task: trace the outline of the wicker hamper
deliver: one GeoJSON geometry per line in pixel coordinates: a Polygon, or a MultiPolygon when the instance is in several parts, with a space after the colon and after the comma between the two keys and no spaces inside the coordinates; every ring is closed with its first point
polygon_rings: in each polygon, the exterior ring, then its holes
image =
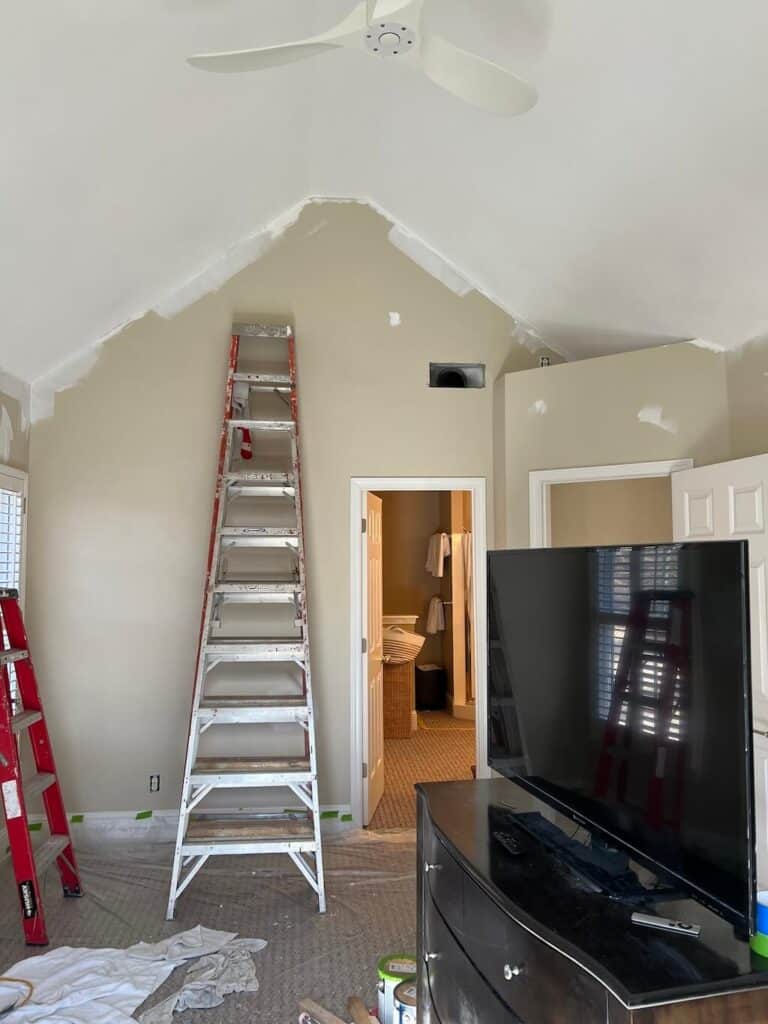
{"type": "Polygon", "coordinates": [[[384,664],[383,682],[384,728],[384,739],[409,738],[411,734],[411,719],[415,704],[415,661],[410,661],[397,664],[384,664]]]}

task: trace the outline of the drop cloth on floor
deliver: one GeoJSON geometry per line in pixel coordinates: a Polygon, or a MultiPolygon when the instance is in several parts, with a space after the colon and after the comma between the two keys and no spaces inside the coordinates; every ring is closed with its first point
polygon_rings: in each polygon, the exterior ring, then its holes
{"type": "MultiPolygon", "coordinates": [[[[209,1001],[202,1005],[216,1005],[216,977],[229,965],[235,972],[220,987],[229,991],[243,991],[229,986],[243,981],[243,955],[250,957],[253,945],[232,943],[237,934],[198,926],[152,944],[141,942],[124,949],[96,949],[63,947],[20,961],[3,973],[7,976],[26,980],[33,985],[33,994],[29,1003],[2,1015],[3,1024],[135,1024],[131,1015],[169,976],[178,965],[203,957],[206,962],[201,976],[191,978],[201,983],[196,990],[207,989],[209,1001]],[[230,965],[227,952],[233,954],[230,965]]],[[[0,983],[0,1008],[19,998],[20,987],[11,983],[0,983]]],[[[165,1017],[144,1018],[154,1024],[170,1019],[173,1005],[165,1017]]],[[[174,1005],[184,993],[183,989],[172,997],[174,1005]]],[[[257,949],[267,945],[257,940],[257,949]]],[[[199,1005],[193,1001],[186,1006],[199,1005]]]]}

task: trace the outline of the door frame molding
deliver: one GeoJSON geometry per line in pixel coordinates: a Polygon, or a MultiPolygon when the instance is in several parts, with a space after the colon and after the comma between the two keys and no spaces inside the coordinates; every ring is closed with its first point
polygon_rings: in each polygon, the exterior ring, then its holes
{"type": "Polygon", "coordinates": [[[550,498],[551,487],[555,484],[592,482],[611,479],[634,479],[670,476],[676,472],[693,468],[694,464],[692,458],[585,467],[531,471],[529,475],[529,514],[530,548],[551,547],[551,521],[550,498]]]}
{"type": "MultiPolygon", "coordinates": [[[[363,819],[363,788],[362,767],[365,757],[367,734],[366,677],[362,652],[363,624],[366,620],[365,539],[361,526],[365,511],[367,491],[469,491],[472,495],[473,598],[475,623],[485,623],[487,602],[485,569],[487,549],[486,516],[486,480],[479,477],[409,477],[352,477],[350,483],[350,605],[351,757],[351,811],[354,825],[361,828],[363,819]]],[[[485,680],[487,672],[487,637],[484,627],[475,631],[473,656],[478,683],[475,704],[477,778],[491,777],[487,764],[486,687],[479,682],[485,680]]]]}

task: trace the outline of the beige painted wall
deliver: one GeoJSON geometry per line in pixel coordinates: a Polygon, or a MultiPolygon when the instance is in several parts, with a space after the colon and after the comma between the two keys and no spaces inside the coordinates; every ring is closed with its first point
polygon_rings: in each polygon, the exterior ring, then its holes
{"type": "Polygon", "coordinates": [[[351,204],[313,205],[261,261],[169,322],[150,315],[107,342],[93,371],[80,385],[57,396],[54,417],[32,427],[28,594],[30,629],[68,804],[72,810],[126,810],[175,807],[178,800],[191,692],[229,335],[232,317],[270,313],[294,321],[297,332],[311,620],[322,802],[347,803],[350,797],[349,590],[349,482],[351,476],[426,475],[487,477],[492,502],[492,390],[430,390],[425,385],[429,360],[486,361],[491,383],[504,368],[534,366],[534,356],[510,339],[510,319],[478,294],[456,297],[387,243],[388,224],[366,208],[351,204]],[[161,792],[150,797],[146,782],[153,771],[161,773],[161,792]],[[390,328],[389,311],[399,311],[403,325],[390,328]]]}
{"type": "Polygon", "coordinates": [[[495,441],[502,446],[504,481],[496,487],[496,540],[499,547],[526,547],[529,542],[529,472],[533,470],[613,464],[692,457],[697,465],[718,462],[730,458],[729,418],[724,356],[685,343],[505,375],[503,385],[505,406],[503,435],[495,441]],[[658,406],[666,429],[639,420],[639,412],[658,406]]]}
{"type": "Polygon", "coordinates": [[[672,538],[672,507],[670,477],[626,479],[557,484],[550,487],[550,522],[551,542],[553,547],[630,544],[646,544],[670,542],[672,538]]]}
{"type": "Polygon", "coordinates": [[[747,345],[734,352],[729,352],[726,358],[730,420],[730,428],[733,458],[740,458],[768,452],[768,338],[747,345]]]}
{"type": "Polygon", "coordinates": [[[28,387],[20,382],[0,372],[0,464],[4,464],[20,470],[28,469],[29,445],[29,428],[28,424],[29,410],[28,387]],[[5,434],[6,429],[10,431],[7,438],[5,434]]]}
{"type": "Polygon", "coordinates": [[[418,664],[442,661],[441,634],[431,635],[426,634],[426,613],[430,598],[441,593],[441,581],[428,574],[425,568],[428,541],[432,534],[449,528],[448,521],[442,519],[441,492],[394,492],[386,491],[381,493],[383,504],[383,610],[385,615],[402,614],[420,615],[415,630],[428,638],[416,660],[418,664]]]}

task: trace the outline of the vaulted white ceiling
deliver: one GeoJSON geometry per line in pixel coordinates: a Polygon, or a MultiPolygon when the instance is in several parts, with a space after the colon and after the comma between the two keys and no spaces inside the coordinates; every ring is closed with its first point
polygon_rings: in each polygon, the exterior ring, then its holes
{"type": "Polygon", "coordinates": [[[32,381],[147,309],[168,307],[179,288],[308,195],[370,199],[463,271],[480,288],[572,359],[698,336],[731,348],[768,330],[768,4],[763,0],[643,0],[428,0],[427,19],[446,36],[513,69],[538,85],[540,104],[524,117],[503,120],[467,107],[392,60],[348,50],[252,75],[209,76],[185,65],[187,53],[275,43],[322,31],[352,8],[352,0],[79,0],[68,3],[21,0],[4,8],[1,115],[5,141],[0,158],[0,366],[32,381]]]}

